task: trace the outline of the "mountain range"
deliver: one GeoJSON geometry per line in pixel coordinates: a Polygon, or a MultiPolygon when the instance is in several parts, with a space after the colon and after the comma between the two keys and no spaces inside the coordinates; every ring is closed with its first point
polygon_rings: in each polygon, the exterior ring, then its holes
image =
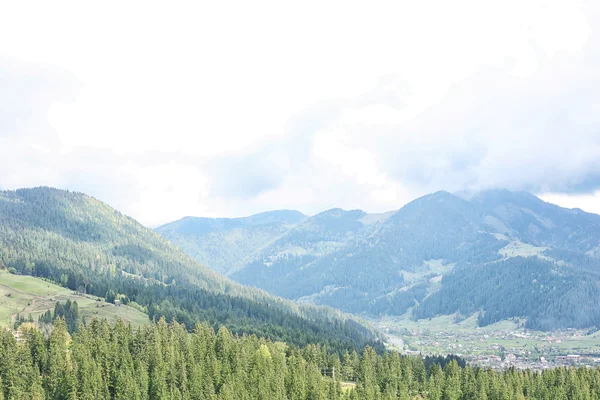
{"type": "Polygon", "coordinates": [[[508,318],[524,318],[528,327],[542,329],[597,326],[600,321],[600,216],[577,209],[566,209],[545,202],[530,193],[499,190],[453,194],[442,191],[418,198],[396,211],[380,214],[369,214],[359,210],[332,209],[310,217],[291,211],[268,213],[237,220],[186,219],[160,227],[157,231],[192,255],[244,285],[254,286],[297,302],[331,306],[345,311],[369,316],[404,315],[417,319],[455,313],[459,318],[478,313],[480,325],[484,325],[508,318]],[[270,221],[261,225],[243,221],[270,221]]]}

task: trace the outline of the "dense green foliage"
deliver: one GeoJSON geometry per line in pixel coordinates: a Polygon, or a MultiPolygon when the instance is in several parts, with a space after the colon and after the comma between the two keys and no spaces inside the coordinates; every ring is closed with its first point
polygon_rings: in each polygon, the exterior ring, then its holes
{"type": "Polygon", "coordinates": [[[180,251],[157,234],[106,205],[86,195],[48,188],[37,188],[0,192],[0,267],[14,268],[17,273],[47,278],[71,289],[89,293],[101,297],[131,301],[133,305],[148,312],[150,319],[157,320],[163,316],[169,321],[184,322],[189,328],[201,321],[217,327],[225,324],[232,332],[254,334],[302,346],[312,342],[326,344],[333,350],[359,348],[368,343],[381,350],[381,345],[366,327],[334,310],[309,306],[299,306],[261,291],[242,286],[208,269],[180,251]]]}
{"type": "Polygon", "coordinates": [[[527,327],[532,329],[547,330],[559,327],[583,328],[593,326],[600,321],[600,308],[598,302],[600,298],[600,287],[598,277],[574,272],[567,268],[560,268],[556,264],[533,257],[526,258],[519,257],[508,259],[497,263],[478,266],[473,268],[458,268],[455,272],[444,277],[440,291],[434,293],[414,310],[415,317],[420,318],[432,317],[440,313],[452,313],[457,310],[464,315],[470,315],[480,310],[482,305],[486,305],[479,317],[479,325],[486,325],[518,315],[528,315],[527,327]]]}
{"type": "Polygon", "coordinates": [[[237,399],[260,400],[328,400],[345,399],[386,400],[399,399],[464,400],[509,400],[514,399],[583,400],[600,398],[600,370],[586,368],[576,369],[559,368],[542,372],[509,370],[502,372],[472,368],[451,359],[428,360],[391,353],[379,355],[368,346],[359,354],[346,352],[341,358],[318,345],[310,345],[302,349],[291,348],[280,342],[273,342],[252,336],[235,337],[224,327],[215,332],[211,327],[199,324],[191,334],[180,324],[168,324],[163,320],[135,331],[119,321],[112,327],[104,321],[93,320],[87,328],[82,327],[70,338],[64,320],[58,318],[48,338],[31,326],[22,329],[21,341],[17,342],[10,330],[0,334],[0,400],[89,400],[93,399],[162,400],[230,400],[237,399]]]}
{"type": "Polygon", "coordinates": [[[52,324],[55,319],[59,318],[63,319],[67,327],[68,333],[74,333],[79,325],[84,322],[81,318],[79,311],[78,303],[75,301],[71,302],[69,298],[64,305],[59,301],[55,303],[55,307],[53,312],[49,310],[39,316],[38,321],[39,325],[52,324]]]}

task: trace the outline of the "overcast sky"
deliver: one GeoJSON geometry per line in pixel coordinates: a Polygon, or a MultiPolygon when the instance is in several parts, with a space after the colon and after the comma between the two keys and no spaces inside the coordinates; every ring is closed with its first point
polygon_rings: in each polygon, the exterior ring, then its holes
{"type": "Polygon", "coordinates": [[[0,7],[0,189],[46,185],[86,192],[151,226],[186,216],[240,216],[271,209],[291,208],[310,214],[332,207],[359,208],[372,212],[396,209],[417,196],[437,190],[474,190],[496,187],[529,190],[554,203],[600,213],[600,8],[591,1],[362,1],[302,1],[296,2],[230,1],[170,2],[4,2],[0,7]]]}

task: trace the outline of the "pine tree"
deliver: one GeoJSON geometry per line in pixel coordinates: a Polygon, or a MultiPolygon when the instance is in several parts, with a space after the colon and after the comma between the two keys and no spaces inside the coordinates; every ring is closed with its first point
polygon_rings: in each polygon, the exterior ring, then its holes
{"type": "Polygon", "coordinates": [[[446,367],[444,371],[445,373],[443,397],[444,400],[456,400],[460,399],[462,395],[461,388],[461,372],[460,368],[455,360],[452,360],[446,367]]]}
{"type": "Polygon", "coordinates": [[[366,399],[376,399],[379,392],[379,389],[376,374],[376,359],[377,359],[375,351],[371,348],[367,346],[364,350],[360,365],[359,371],[360,395],[366,399]]]}
{"type": "Polygon", "coordinates": [[[139,388],[140,400],[147,400],[149,391],[149,381],[148,370],[146,365],[144,361],[137,359],[134,361],[135,368],[136,386],[139,388]]]}
{"type": "Polygon", "coordinates": [[[49,339],[48,361],[47,374],[47,386],[49,399],[56,400],[68,399],[72,397],[74,380],[72,376],[73,370],[67,353],[68,349],[67,344],[70,339],[65,322],[63,318],[57,318],[54,322],[52,332],[49,339]]]}
{"type": "Polygon", "coordinates": [[[471,366],[467,365],[463,370],[461,376],[461,385],[462,389],[461,391],[463,396],[467,398],[476,398],[476,388],[477,384],[475,376],[475,372],[471,366]]]}
{"type": "Polygon", "coordinates": [[[10,331],[6,330],[2,330],[0,338],[1,339],[0,352],[0,375],[3,379],[4,389],[4,394],[7,399],[20,398],[23,396],[25,383],[20,375],[18,370],[19,366],[17,342],[10,331]]]}
{"type": "Polygon", "coordinates": [[[298,355],[290,355],[288,363],[289,366],[286,378],[286,386],[288,399],[293,400],[304,400],[306,397],[306,361],[298,355]]]}
{"type": "Polygon", "coordinates": [[[160,337],[160,333],[158,330],[154,330],[150,344],[152,352],[150,356],[149,375],[149,393],[151,399],[169,399],[169,394],[166,381],[167,375],[167,368],[163,360],[162,342],[160,337]]]}
{"type": "Polygon", "coordinates": [[[476,394],[474,398],[480,400],[486,400],[488,399],[487,392],[487,380],[485,374],[480,374],[478,377],[477,381],[476,394]]]}
{"type": "Polygon", "coordinates": [[[427,386],[428,399],[434,400],[438,400],[442,399],[442,397],[444,386],[444,374],[442,370],[438,364],[434,364],[430,367],[429,374],[429,378],[427,386]]]}

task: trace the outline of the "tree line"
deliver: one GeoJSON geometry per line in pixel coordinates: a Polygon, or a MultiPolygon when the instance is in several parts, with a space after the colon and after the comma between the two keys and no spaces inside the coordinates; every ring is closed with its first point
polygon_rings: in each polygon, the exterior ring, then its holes
{"type": "Polygon", "coordinates": [[[360,352],[345,352],[341,357],[318,344],[299,348],[249,335],[235,336],[223,326],[217,331],[205,324],[197,324],[190,334],[182,324],[166,322],[164,318],[157,323],[134,329],[120,320],[112,326],[106,321],[93,320],[87,327],[80,323],[71,337],[63,318],[56,318],[48,338],[32,324],[25,323],[20,326],[18,340],[9,329],[0,334],[0,400],[81,400],[104,399],[149,400],[231,400],[235,399],[294,400],[365,400],[420,399],[447,400],[473,399],[488,400],[533,399],[563,400],[600,399],[600,370],[587,368],[559,368],[542,372],[509,370],[502,372],[473,368],[453,358],[427,358],[402,356],[395,352],[378,353],[368,346],[360,352]]]}

